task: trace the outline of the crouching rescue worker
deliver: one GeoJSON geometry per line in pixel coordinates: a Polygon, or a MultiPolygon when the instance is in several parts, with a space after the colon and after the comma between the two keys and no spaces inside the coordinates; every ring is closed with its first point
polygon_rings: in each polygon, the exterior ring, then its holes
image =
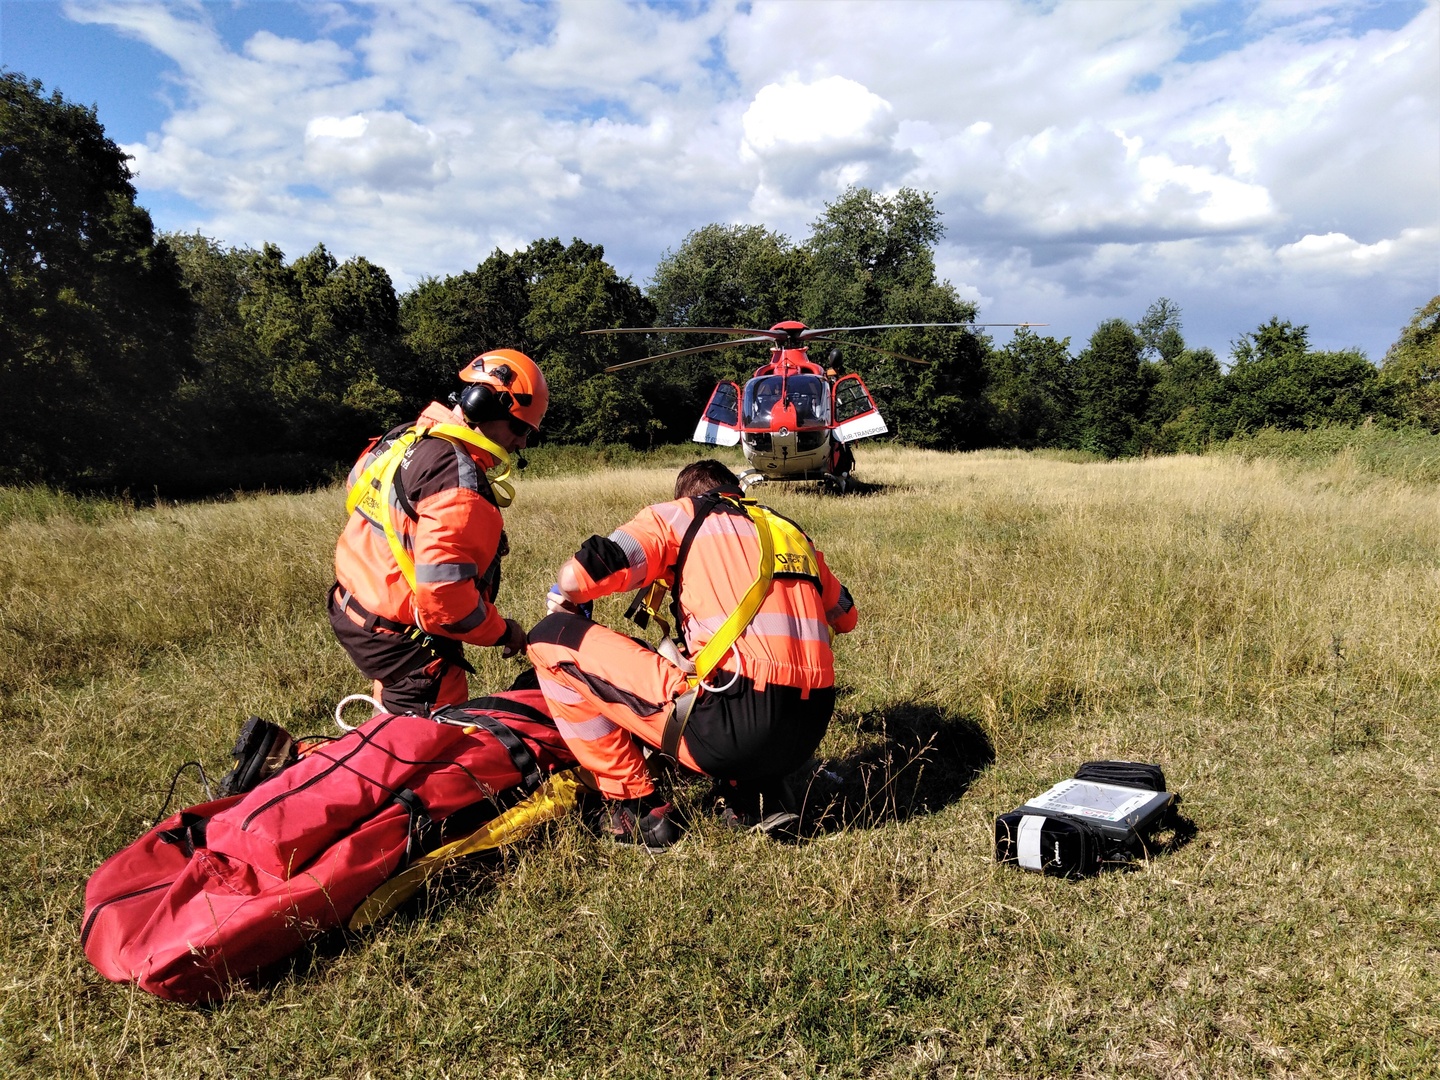
{"type": "MultiPolygon", "coordinates": [[[[593,772],[606,802],[608,832],[617,840],[665,848],[681,836],[671,806],[656,794],[640,744],[658,748],[689,769],[755,789],[784,777],[808,760],[827,730],[835,701],[832,632],[850,632],[859,617],[850,596],[799,527],[743,497],[736,476],[719,461],[705,460],[686,466],[676,479],[675,501],[649,506],[606,538],[592,536],[563,567],[548,601],[551,613],[530,631],[529,655],[560,731],[581,765],[593,772]],[[676,632],[685,645],[670,658],[579,613],[576,606],[606,594],[649,587],[668,584],[676,632]]],[[[660,602],[652,588],[650,608],[660,602]]]]}
{"type": "Polygon", "coordinates": [[[445,405],[433,401],[414,424],[397,427],[365,448],[347,480],[349,519],[336,547],[336,581],[329,595],[329,617],[338,639],[364,675],[374,680],[375,695],[387,711],[427,715],[437,707],[462,702],[469,698],[463,644],[501,647],[508,658],[525,648],[525,630],[496,607],[502,558],[509,551],[501,511],[515,496],[509,480],[518,452],[537,431],[548,404],[548,385],[537,365],[524,353],[504,348],[479,355],[459,373],[466,386],[445,405]]]}

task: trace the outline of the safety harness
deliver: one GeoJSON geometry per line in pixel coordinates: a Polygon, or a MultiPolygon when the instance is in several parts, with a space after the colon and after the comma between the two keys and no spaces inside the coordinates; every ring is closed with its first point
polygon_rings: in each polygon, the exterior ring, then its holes
{"type": "Polygon", "coordinates": [[[399,568],[413,592],[416,587],[414,561],[394,527],[389,507],[395,501],[394,476],[411,449],[423,437],[437,437],[456,445],[464,444],[484,450],[497,458],[503,469],[497,476],[488,478],[496,504],[503,509],[513,502],[515,491],[509,480],[514,461],[503,448],[477,431],[455,424],[442,423],[433,425],[417,424],[406,430],[369,464],[350,490],[346,504],[347,514],[357,511],[382,528],[388,544],[399,568]]]}
{"type": "MultiPolygon", "coordinates": [[[[680,601],[683,569],[693,543],[705,519],[714,512],[745,514],[755,526],[760,548],[756,577],[739,603],[694,659],[695,671],[688,675],[689,689],[677,699],[663,733],[661,750],[673,759],[701,689],[726,690],[738,676],[738,668],[731,682],[720,688],[710,686],[706,680],[755,617],[776,577],[807,580],[820,590],[819,560],[813,546],[798,525],[749,498],[722,492],[711,492],[693,499],[695,513],[680,546],[669,576],[673,583],[671,609],[677,631],[683,629],[680,601]]],[[[630,612],[638,610],[655,619],[668,635],[670,626],[655,611],[663,600],[665,585],[659,580],[638,597],[630,612]]]]}
{"type": "MultiPolygon", "coordinates": [[[[389,508],[393,504],[399,504],[412,519],[416,516],[401,488],[396,488],[394,481],[397,472],[416,444],[424,437],[440,438],[454,445],[464,444],[484,450],[496,458],[502,469],[495,477],[487,476],[491,496],[499,508],[509,507],[516,493],[509,479],[514,467],[514,460],[502,447],[477,431],[457,424],[441,423],[435,424],[417,423],[400,434],[366,467],[349,491],[346,503],[347,514],[359,513],[382,530],[397,565],[413,593],[416,589],[415,563],[396,529],[389,508]]],[[[449,644],[452,639],[437,639],[419,627],[405,624],[363,610],[346,591],[341,590],[341,606],[356,608],[365,618],[367,629],[378,627],[409,637],[430,654],[474,674],[474,668],[464,659],[463,648],[449,644]]]]}

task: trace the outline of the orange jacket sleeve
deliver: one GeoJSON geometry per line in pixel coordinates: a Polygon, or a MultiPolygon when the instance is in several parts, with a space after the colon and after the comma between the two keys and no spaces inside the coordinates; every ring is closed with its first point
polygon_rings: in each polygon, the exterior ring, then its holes
{"type": "Polygon", "coordinates": [[[480,646],[496,645],[505,635],[505,620],[494,603],[494,584],[484,580],[501,549],[504,522],[498,509],[475,491],[452,486],[416,503],[417,520],[414,537],[415,605],[418,625],[426,631],[480,646]]]}
{"type": "Polygon", "coordinates": [[[678,554],[680,543],[691,519],[688,501],[655,504],[644,508],[635,517],[605,538],[592,536],[567,564],[581,588],[572,598],[580,602],[649,585],[666,573],[678,554]]]}
{"type": "Polygon", "coordinates": [[[827,622],[837,633],[848,633],[853,630],[858,621],[858,611],[848,590],[830,571],[822,553],[817,548],[816,553],[820,569],[822,600],[825,609],[827,622]]]}

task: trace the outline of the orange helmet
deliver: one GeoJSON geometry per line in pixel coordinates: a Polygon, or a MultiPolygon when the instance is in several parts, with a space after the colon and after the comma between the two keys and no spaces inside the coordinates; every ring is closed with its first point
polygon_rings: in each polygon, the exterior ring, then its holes
{"type": "Polygon", "coordinates": [[[466,420],[473,424],[493,419],[514,418],[537,432],[548,405],[548,387],[544,376],[536,363],[524,353],[510,349],[499,349],[480,354],[459,372],[460,379],[470,384],[459,394],[459,405],[466,420]]]}

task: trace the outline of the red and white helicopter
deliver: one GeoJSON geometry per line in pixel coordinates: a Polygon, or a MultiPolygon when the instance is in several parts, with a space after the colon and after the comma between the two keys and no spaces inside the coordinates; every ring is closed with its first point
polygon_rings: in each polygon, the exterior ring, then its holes
{"type": "Polygon", "coordinates": [[[612,372],[661,360],[765,342],[770,343],[771,358],[743,384],[723,380],[716,385],[692,438],[697,443],[720,446],[740,445],[749,467],[739,475],[744,490],[760,482],[820,481],[827,489],[842,493],[850,487],[854,460],[849,444],[889,431],[869,389],[857,373],[842,374],[837,367],[838,351],[832,352],[826,368],[809,358],[808,343],[813,341],[856,348],[922,365],[929,362],[899,353],[829,337],[836,333],[926,327],[1028,326],[1033,324],[922,323],[812,329],[797,321],[783,321],[768,330],[706,327],[620,328],[584,331],[588,334],[656,333],[694,333],[714,335],[741,335],[735,339],[665,353],[605,368],[612,372]]]}

